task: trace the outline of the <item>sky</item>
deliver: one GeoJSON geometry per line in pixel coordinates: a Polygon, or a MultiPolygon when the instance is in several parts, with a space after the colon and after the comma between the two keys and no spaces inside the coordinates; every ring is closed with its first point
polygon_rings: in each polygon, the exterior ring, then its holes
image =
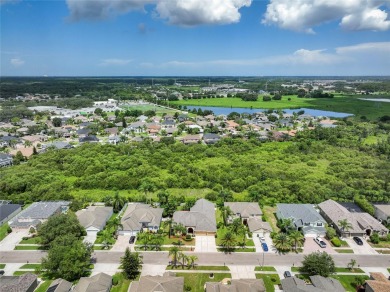
{"type": "Polygon", "coordinates": [[[390,76],[390,1],[372,0],[44,0],[0,0],[0,76],[369,76],[390,76]]]}

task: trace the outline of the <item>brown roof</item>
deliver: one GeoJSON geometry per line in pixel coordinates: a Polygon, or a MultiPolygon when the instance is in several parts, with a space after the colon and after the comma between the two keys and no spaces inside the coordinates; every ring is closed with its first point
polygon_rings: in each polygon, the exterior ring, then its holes
{"type": "Polygon", "coordinates": [[[22,154],[24,156],[28,158],[31,156],[32,156],[33,152],[33,147],[23,147],[21,148],[20,148],[10,151],[11,156],[12,155],[16,155],[19,150],[22,154]]]}

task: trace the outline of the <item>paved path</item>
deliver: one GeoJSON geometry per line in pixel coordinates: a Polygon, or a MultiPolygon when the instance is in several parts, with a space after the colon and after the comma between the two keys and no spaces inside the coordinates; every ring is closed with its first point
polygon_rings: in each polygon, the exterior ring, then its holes
{"type": "Polygon", "coordinates": [[[344,240],[346,241],[353,250],[354,252],[354,254],[366,254],[368,255],[373,254],[377,254],[379,253],[367,243],[366,240],[363,240],[363,245],[360,246],[356,244],[356,242],[351,238],[345,238],[344,240]]]}
{"type": "Polygon", "coordinates": [[[15,246],[21,241],[23,237],[27,237],[29,235],[29,231],[27,230],[14,230],[14,231],[7,235],[0,243],[0,251],[10,251],[14,250],[15,246]]]}
{"type": "Polygon", "coordinates": [[[256,279],[255,272],[254,273],[255,266],[251,265],[231,265],[227,266],[229,267],[231,273],[232,279],[243,279],[241,278],[248,279],[256,279]]]}
{"type": "Polygon", "coordinates": [[[19,268],[25,264],[25,262],[23,263],[7,263],[4,269],[4,275],[8,276],[12,276],[15,271],[19,270],[19,268]]]}
{"type": "Polygon", "coordinates": [[[166,271],[166,265],[145,264],[144,264],[142,267],[141,276],[148,276],[146,275],[155,276],[163,276],[163,275],[166,271]]]}
{"type": "Polygon", "coordinates": [[[116,273],[121,271],[119,268],[119,264],[113,263],[105,264],[107,263],[97,263],[94,265],[94,269],[92,271],[91,275],[95,275],[102,272],[110,275],[114,275],[116,273]]]}
{"type": "MultiPolygon", "coordinates": [[[[227,254],[219,252],[217,253],[210,253],[184,252],[188,255],[195,255],[198,257],[197,264],[200,265],[230,265],[259,265],[259,262],[262,263],[262,254],[256,253],[237,253],[227,254]]],[[[390,255],[367,255],[345,254],[334,254],[332,256],[337,267],[346,267],[352,258],[356,260],[360,267],[381,267],[386,268],[390,267],[390,255]]],[[[6,251],[0,253],[0,263],[26,263],[27,260],[31,262],[40,262],[41,258],[47,254],[45,251],[6,251]]],[[[300,266],[303,259],[304,255],[300,254],[292,254],[281,255],[272,252],[264,254],[264,266],[294,266],[300,266]]],[[[142,253],[144,264],[156,264],[167,265],[170,259],[167,252],[150,252],[142,253]]],[[[121,257],[123,256],[124,252],[102,251],[95,251],[97,263],[119,263],[121,257]]]]}
{"type": "Polygon", "coordinates": [[[196,236],[195,245],[195,252],[217,252],[217,249],[214,236],[196,236]]]}

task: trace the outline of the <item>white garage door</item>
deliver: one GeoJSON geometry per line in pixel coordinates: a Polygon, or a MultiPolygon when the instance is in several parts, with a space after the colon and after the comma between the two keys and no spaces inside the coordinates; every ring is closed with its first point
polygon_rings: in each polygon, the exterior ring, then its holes
{"type": "Polygon", "coordinates": [[[87,231],[87,234],[84,239],[84,242],[88,242],[93,244],[95,241],[97,237],[97,231],[87,231]]]}

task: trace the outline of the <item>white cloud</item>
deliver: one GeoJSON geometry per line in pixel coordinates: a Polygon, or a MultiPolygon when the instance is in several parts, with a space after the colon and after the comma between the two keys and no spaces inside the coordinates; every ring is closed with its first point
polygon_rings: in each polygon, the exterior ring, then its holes
{"type": "Polygon", "coordinates": [[[350,30],[386,30],[390,29],[390,20],[388,20],[388,14],[385,10],[380,8],[387,1],[379,0],[288,0],[270,0],[270,4],[267,5],[267,10],[261,23],[272,25],[273,24],[285,29],[310,33],[314,33],[312,27],[319,25],[326,22],[337,20],[341,20],[340,25],[343,29],[350,30]]]}
{"type": "Polygon", "coordinates": [[[363,43],[351,46],[341,47],[336,48],[336,52],[339,54],[363,53],[383,53],[388,54],[389,57],[390,55],[390,42],[374,42],[372,43],[363,43]]]}
{"type": "Polygon", "coordinates": [[[68,8],[70,11],[70,20],[74,21],[87,20],[100,20],[109,18],[118,14],[123,14],[128,12],[132,10],[143,10],[145,5],[155,2],[154,0],[66,0],[68,8]]]}
{"type": "Polygon", "coordinates": [[[25,64],[25,61],[19,58],[12,58],[10,61],[11,65],[15,67],[19,67],[25,64]]]}
{"type": "Polygon", "coordinates": [[[113,58],[115,59],[106,59],[102,60],[102,62],[98,65],[101,66],[123,66],[128,64],[133,61],[129,59],[117,59],[113,58]]]}
{"type": "Polygon", "coordinates": [[[157,2],[156,13],[160,18],[167,19],[170,24],[185,26],[193,26],[207,24],[224,24],[235,23],[239,21],[241,16],[239,10],[241,7],[250,7],[252,0],[161,0],[157,2]]]}

